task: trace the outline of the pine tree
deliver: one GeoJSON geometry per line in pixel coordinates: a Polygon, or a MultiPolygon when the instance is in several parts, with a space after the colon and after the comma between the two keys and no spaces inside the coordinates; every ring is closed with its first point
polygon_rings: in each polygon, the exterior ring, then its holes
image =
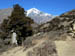
{"type": "Polygon", "coordinates": [[[24,11],[24,8],[20,8],[22,7],[17,4],[13,6],[15,7],[12,8],[14,8],[11,14],[11,16],[9,16],[7,21],[5,22],[7,23],[3,22],[2,24],[3,30],[7,30],[7,32],[11,32],[9,31],[14,30],[18,35],[17,39],[20,41],[22,38],[24,41],[27,36],[31,36],[33,33],[32,29],[31,24],[34,23],[32,19],[26,16],[26,11],[24,11]],[[5,27],[5,25],[6,25],[6,26],[5,27]]]}

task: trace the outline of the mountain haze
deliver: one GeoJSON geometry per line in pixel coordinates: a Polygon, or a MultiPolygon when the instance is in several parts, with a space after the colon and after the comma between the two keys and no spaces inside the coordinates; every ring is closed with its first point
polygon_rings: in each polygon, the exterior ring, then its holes
{"type": "Polygon", "coordinates": [[[0,23],[2,23],[3,19],[7,19],[8,16],[10,16],[13,9],[12,8],[8,8],[6,9],[1,9],[0,12],[0,23]]]}

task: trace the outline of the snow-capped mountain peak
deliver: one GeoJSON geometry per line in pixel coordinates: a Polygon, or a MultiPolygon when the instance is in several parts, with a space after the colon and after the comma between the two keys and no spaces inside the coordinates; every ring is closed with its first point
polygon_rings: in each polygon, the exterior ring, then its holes
{"type": "Polygon", "coordinates": [[[27,10],[27,16],[31,17],[35,22],[39,24],[44,23],[51,20],[54,16],[50,14],[42,12],[39,10],[35,8],[30,8],[32,9],[27,10]]]}
{"type": "Polygon", "coordinates": [[[29,13],[34,13],[39,14],[41,12],[39,10],[35,8],[30,8],[32,9],[27,10],[27,15],[31,14],[29,13]]]}

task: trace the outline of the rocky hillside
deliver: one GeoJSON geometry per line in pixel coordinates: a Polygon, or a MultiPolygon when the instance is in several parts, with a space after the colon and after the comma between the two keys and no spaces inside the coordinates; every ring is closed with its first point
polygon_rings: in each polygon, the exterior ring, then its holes
{"type": "Polygon", "coordinates": [[[75,22],[75,10],[73,10],[68,12],[67,12],[61,15],[54,18],[50,21],[49,21],[46,23],[39,26],[38,28],[40,28],[39,32],[40,31],[46,31],[59,30],[68,30],[70,26],[71,28],[72,26],[75,22]]]}
{"type": "Polygon", "coordinates": [[[75,56],[75,45],[74,47],[75,41],[74,42],[75,38],[75,10],[73,10],[68,12],[67,12],[61,15],[56,17],[50,21],[41,25],[40,26],[35,28],[35,29],[37,33],[36,32],[33,36],[27,37],[25,41],[24,41],[22,46],[18,46],[14,48],[15,47],[12,47],[10,44],[9,46],[6,44],[8,47],[10,47],[11,46],[11,48],[7,48],[6,50],[6,48],[4,49],[3,46],[7,47],[5,45],[1,46],[1,49],[2,49],[3,47],[4,51],[3,50],[0,50],[4,52],[1,52],[1,56],[75,56]]]}
{"type": "Polygon", "coordinates": [[[66,55],[70,56],[74,56],[75,54],[75,50],[74,52],[75,48],[74,45],[75,41],[73,41],[71,37],[67,34],[66,33],[62,33],[62,36],[59,32],[53,31],[55,32],[51,31],[53,32],[41,33],[39,33],[27,38],[24,43],[23,46],[19,46],[11,48],[10,48],[6,51],[1,54],[1,56],[68,56],[66,55]]]}

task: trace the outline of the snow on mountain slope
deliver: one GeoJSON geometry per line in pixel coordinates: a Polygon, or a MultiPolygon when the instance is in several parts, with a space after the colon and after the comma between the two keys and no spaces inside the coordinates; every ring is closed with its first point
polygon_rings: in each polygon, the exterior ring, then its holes
{"type": "Polygon", "coordinates": [[[51,20],[54,16],[50,14],[42,12],[39,10],[35,8],[30,8],[32,9],[27,10],[27,16],[31,17],[36,23],[41,24],[51,20]]]}
{"type": "MultiPolygon", "coordinates": [[[[51,20],[54,16],[50,14],[42,12],[39,10],[35,8],[30,8],[32,9],[27,10],[27,16],[28,16],[34,20],[36,24],[37,23],[39,24],[44,23],[51,20]]],[[[11,13],[13,9],[11,8],[6,8],[8,9],[4,9],[0,10],[0,23],[2,23],[3,19],[4,19],[11,15],[11,13]]]]}

